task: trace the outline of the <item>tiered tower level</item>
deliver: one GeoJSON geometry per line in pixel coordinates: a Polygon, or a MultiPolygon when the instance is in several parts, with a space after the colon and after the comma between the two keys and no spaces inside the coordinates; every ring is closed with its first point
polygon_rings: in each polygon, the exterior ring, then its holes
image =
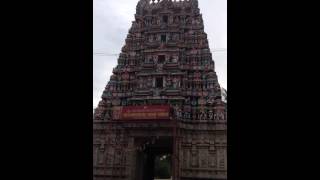
{"type": "Polygon", "coordinates": [[[93,148],[94,162],[94,179],[99,180],[123,179],[128,180],[148,180],[152,175],[142,175],[147,173],[139,159],[139,154],[144,152],[159,140],[167,138],[172,140],[164,142],[171,142],[173,159],[173,179],[227,179],[227,121],[226,104],[222,101],[221,92],[208,42],[207,35],[204,31],[203,19],[198,6],[198,0],[186,0],[182,1],[166,0],[141,0],[137,3],[135,18],[130,29],[118,59],[118,65],[114,68],[113,73],[103,93],[102,98],[94,114],[94,144],[93,148]]]}

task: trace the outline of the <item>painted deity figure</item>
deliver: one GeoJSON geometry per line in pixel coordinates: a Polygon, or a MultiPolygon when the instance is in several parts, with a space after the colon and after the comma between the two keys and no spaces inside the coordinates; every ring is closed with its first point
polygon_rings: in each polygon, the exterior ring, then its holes
{"type": "Polygon", "coordinates": [[[98,119],[102,120],[103,118],[104,108],[100,107],[96,109],[95,112],[95,118],[98,119]]]}
{"type": "Polygon", "coordinates": [[[172,39],[172,34],[170,32],[168,35],[168,41],[171,41],[172,39]]]}
{"type": "Polygon", "coordinates": [[[144,82],[142,78],[140,78],[139,81],[139,87],[140,89],[144,88],[144,82]]]}
{"type": "Polygon", "coordinates": [[[196,120],[197,118],[197,112],[194,110],[193,110],[191,115],[192,119],[192,120],[196,120]]]}
{"type": "Polygon", "coordinates": [[[175,17],[174,18],[174,23],[177,24],[179,23],[179,17],[177,16],[175,17]]]}
{"type": "Polygon", "coordinates": [[[218,114],[219,120],[223,120],[221,121],[225,120],[224,115],[224,114],[225,113],[221,112],[219,113],[218,114]]]}
{"type": "Polygon", "coordinates": [[[137,22],[133,22],[132,27],[134,28],[138,28],[137,22]]]}
{"type": "Polygon", "coordinates": [[[149,42],[153,42],[154,38],[153,34],[152,36],[151,34],[149,37],[149,42]]]}
{"type": "Polygon", "coordinates": [[[160,72],[163,70],[163,64],[159,63],[158,65],[157,63],[157,71],[160,72]]]}
{"type": "Polygon", "coordinates": [[[175,116],[178,118],[176,119],[181,119],[182,115],[182,112],[180,108],[176,105],[174,109],[175,109],[175,116]]]}
{"type": "Polygon", "coordinates": [[[105,115],[104,120],[110,120],[111,116],[111,115],[110,111],[107,111],[105,115]]]}
{"type": "Polygon", "coordinates": [[[178,57],[176,56],[171,56],[171,60],[173,63],[177,63],[178,61],[178,57]]]}
{"type": "Polygon", "coordinates": [[[215,121],[219,119],[218,118],[217,113],[214,114],[214,119],[215,121]]]}
{"type": "Polygon", "coordinates": [[[195,24],[199,25],[200,24],[201,24],[200,18],[196,18],[195,20],[195,24]]]}
{"type": "Polygon", "coordinates": [[[157,64],[158,60],[158,58],[153,56],[150,56],[151,62],[155,64],[157,64]]]}
{"type": "Polygon", "coordinates": [[[101,143],[98,149],[98,156],[97,160],[98,158],[98,163],[101,164],[105,163],[104,162],[105,154],[105,145],[104,141],[101,141],[101,143]]]}
{"type": "Polygon", "coordinates": [[[214,116],[212,109],[211,111],[210,109],[208,114],[209,120],[213,120],[214,116]]]}
{"type": "Polygon", "coordinates": [[[221,89],[220,86],[216,85],[214,88],[216,92],[217,93],[221,93],[221,89]]]}
{"type": "Polygon", "coordinates": [[[179,40],[179,35],[178,34],[174,34],[173,37],[174,42],[175,41],[179,40]]]}
{"type": "Polygon", "coordinates": [[[170,88],[171,86],[172,88],[172,82],[170,76],[169,76],[166,81],[166,86],[170,88]]]}
{"type": "Polygon", "coordinates": [[[153,80],[151,76],[148,77],[147,86],[149,88],[151,88],[153,84],[153,80]]]}
{"type": "Polygon", "coordinates": [[[187,25],[191,25],[192,21],[190,17],[187,17],[185,20],[185,21],[187,25]]]}
{"type": "Polygon", "coordinates": [[[173,88],[178,88],[179,86],[179,82],[178,78],[174,78],[173,81],[173,88]]]}
{"type": "Polygon", "coordinates": [[[126,72],[122,75],[122,79],[125,80],[129,80],[130,75],[128,74],[130,73],[126,72]]]}
{"type": "Polygon", "coordinates": [[[138,28],[141,28],[142,26],[142,24],[139,20],[137,23],[138,28]]]}
{"type": "Polygon", "coordinates": [[[200,118],[198,119],[202,120],[206,120],[207,117],[206,116],[205,110],[201,110],[200,114],[200,118]]]}
{"type": "Polygon", "coordinates": [[[157,25],[160,25],[161,21],[160,23],[160,18],[157,18],[157,22],[156,20],[157,25]]]}
{"type": "Polygon", "coordinates": [[[190,103],[190,97],[188,97],[187,99],[186,97],[185,104],[189,105],[190,103]]]}
{"type": "Polygon", "coordinates": [[[197,100],[196,99],[192,99],[191,103],[193,106],[197,105],[197,100]]]}
{"type": "Polygon", "coordinates": [[[192,25],[195,25],[196,24],[196,20],[194,19],[192,19],[191,22],[192,25]]]}

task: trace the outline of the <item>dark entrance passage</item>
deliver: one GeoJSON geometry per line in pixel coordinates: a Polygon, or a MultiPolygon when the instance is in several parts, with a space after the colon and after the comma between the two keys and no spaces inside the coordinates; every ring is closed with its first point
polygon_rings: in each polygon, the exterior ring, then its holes
{"type": "Polygon", "coordinates": [[[157,179],[171,179],[172,175],[172,155],[170,154],[161,154],[163,155],[158,155],[155,157],[154,166],[154,178],[157,179]]]}
{"type": "Polygon", "coordinates": [[[136,165],[136,180],[153,180],[158,178],[165,179],[170,179],[172,175],[172,159],[171,159],[173,143],[171,138],[160,138],[153,142],[149,143],[150,141],[147,139],[140,139],[134,140],[140,145],[145,143],[149,145],[145,145],[143,150],[137,152],[136,165]]]}
{"type": "Polygon", "coordinates": [[[156,78],[156,88],[163,88],[163,78],[159,77],[161,78],[156,78]]]}

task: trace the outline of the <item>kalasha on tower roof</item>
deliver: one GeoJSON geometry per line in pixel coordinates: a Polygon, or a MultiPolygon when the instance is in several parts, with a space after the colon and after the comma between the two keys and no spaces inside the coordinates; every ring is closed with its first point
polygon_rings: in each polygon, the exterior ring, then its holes
{"type": "Polygon", "coordinates": [[[168,105],[183,113],[175,115],[181,119],[188,121],[196,120],[200,118],[210,121],[214,121],[215,117],[221,117],[221,115],[217,115],[219,107],[223,104],[221,96],[221,90],[215,70],[215,66],[204,29],[203,19],[198,6],[198,0],[186,0],[182,1],[170,0],[141,0],[137,3],[135,18],[130,29],[118,59],[118,65],[113,69],[113,73],[103,93],[102,98],[95,112],[94,117],[95,121],[109,121],[120,119],[119,110],[125,107],[129,107],[143,105],[168,105]]]}

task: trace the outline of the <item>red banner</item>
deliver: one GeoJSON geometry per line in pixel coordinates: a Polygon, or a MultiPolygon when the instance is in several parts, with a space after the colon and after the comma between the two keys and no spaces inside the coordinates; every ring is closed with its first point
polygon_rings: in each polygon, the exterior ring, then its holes
{"type": "Polygon", "coordinates": [[[124,120],[162,120],[169,119],[170,115],[170,106],[168,105],[149,105],[147,106],[130,106],[124,107],[122,108],[121,119],[124,120]]]}

